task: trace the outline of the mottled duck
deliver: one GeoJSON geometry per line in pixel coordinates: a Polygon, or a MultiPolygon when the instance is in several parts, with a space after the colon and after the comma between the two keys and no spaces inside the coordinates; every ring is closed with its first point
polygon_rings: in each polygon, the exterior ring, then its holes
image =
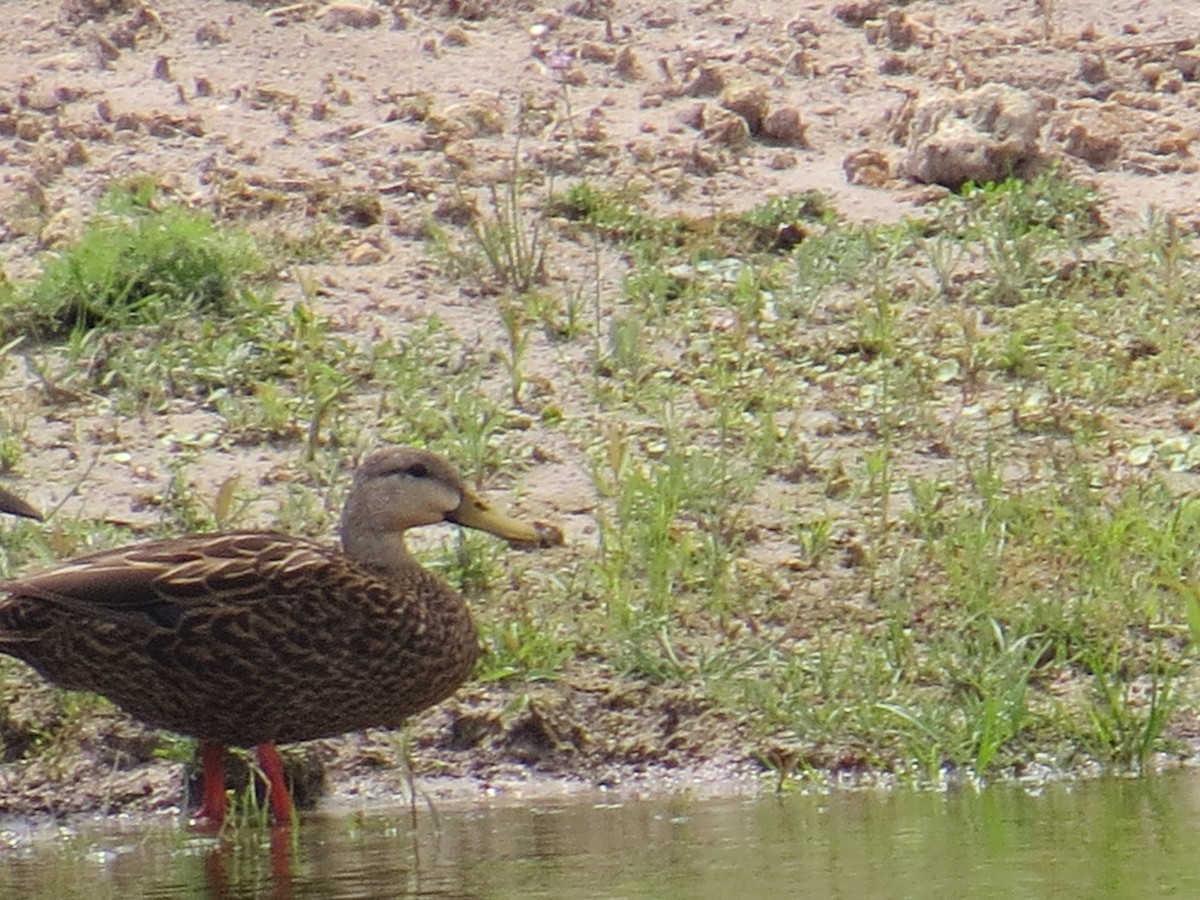
{"type": "Polygon", "coordinates": [[[444,522],[485,530],[516,544],[545,547],[563,542],[557,527],[514,520],[489,507],[440,456],[410,448],[390,448],[369,456],[357,470],[341,516],[341,552],[281,533],[243,531],[163,540],[91,554],[0,585],[0,651],[24,660],[60,686],[102,694],[147,724],[199,738],[204,798],[197,818],[215,826],[224,820],[226,804],[223,765],[224,746],[254,747],[267,782],[270,807],[276,822],[290,822],[294,812],[275,744],[326,737],[377,726],[394,727],[453,693],[468,678],[479,652],[477,634],[464,599],[409,555],[402,535],[411,527],[444,522]]]}
{"type": "Polygon", "coordinates": [[[40,512],[30,504],[4,488],[0,487],[0,512],[41,520],[43,518],[40,512]]]}

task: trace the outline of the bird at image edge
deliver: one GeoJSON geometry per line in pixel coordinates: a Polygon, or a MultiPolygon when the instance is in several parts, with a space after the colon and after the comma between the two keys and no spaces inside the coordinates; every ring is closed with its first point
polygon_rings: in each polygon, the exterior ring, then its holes
{"type": "Polygon", "coordinates": [[[469,677],[479,653],[477,634],[464,598],[408,554],[403,537],[409,527],[448,522],[489,532],[519,546],[546,547],[563,543],[561,530],[547,524],[520,522],[493,509],[467,486],[448,461],[427,451],[398,447],[375,452],[358,467],[345,503],[340,527],[341,551],[280,533],[243,531],[169,539],[97,552],[0,585],[0,651],[21,659],[61,687],[102,694],[146,724],[199,738],[204,795],[197,821],[218,827],[227,813],[223,762],[224,746],[255,747],[268,787],[268,801],[276,823],[289,823],[295,815],[275,744],[321,738],[372,727],[398,727],[410,716],[448,697],[469,677]]]}
{"type": "Polygon", "coordinates": [[[0,512],[34,519],[39,521],[43,518],[40,512],[30,504],[4,488],[0,487],[0,512]]]}

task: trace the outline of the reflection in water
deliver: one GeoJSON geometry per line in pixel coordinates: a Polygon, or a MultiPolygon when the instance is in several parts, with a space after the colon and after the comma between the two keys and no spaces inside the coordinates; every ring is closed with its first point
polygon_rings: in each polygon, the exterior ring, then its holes
{"type": "Polygon", "coordinates": [[[911,897],[954,895],[1026,898],[1200,896],[1200,875],[1194,866],[1195,826],[1200,810],[1200,782],[1183,774],[1138,780],[1120,779],[1031,790],[1009,787],[954,794],[866,791],[752,800],[666,801],[460,809],[422,816],[415,831],[407,813],[307,817],[298,832],[245,828],[203,838],[170,822],[117,826],[107,823],[63,833],[5,832],[0,847],[0,898],[243,897],[598,898],[725,898],[730,896],[911,897]]]}
{"type": "MultiPolygon", "coordinates": [[[[296,832],[288,826],[273,825],[266,828],[267,840],[266,857],[269,861],[269,877],[263,884],[262,872],[254,878],[255,895],[269,897],[273,900],[289,900],[293,895],[293,848],[296,832]]],[[[248,828],[245,832],[227,832],[213,840],[204,857],[204,883],[208,897],[214,898],[234,897],[248,885],[241,883],[248,880],[244,874],[233,875],[232,865],[239,857],[238,844],[234,839],[236,835],[251,836],[248,828]]],[[[261,855],[251,850],[253,856],[261,855]]]]}

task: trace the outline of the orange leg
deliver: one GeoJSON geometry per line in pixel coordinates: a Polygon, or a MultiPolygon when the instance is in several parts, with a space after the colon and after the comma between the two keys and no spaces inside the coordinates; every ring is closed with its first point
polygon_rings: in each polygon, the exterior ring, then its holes
{"type": "Polygon", "coordinates": [[[200,741],[199,752],[202,764],[203,799],[201,807],[195,818],[205,824],[219,828],[225,820],[227,802],[225,789],[223,764],[224,750],[222,745],[208,741],[200,741]]]}
{"type": "Polygon", "coordinates": [[[294,815],[294,809],[288,788],[285,781],[282,760],[274,744],[260,744],[256,749],[259,763],[268,783],[268,798],[274,822],[279,825],[290,825],[294,815]]]}

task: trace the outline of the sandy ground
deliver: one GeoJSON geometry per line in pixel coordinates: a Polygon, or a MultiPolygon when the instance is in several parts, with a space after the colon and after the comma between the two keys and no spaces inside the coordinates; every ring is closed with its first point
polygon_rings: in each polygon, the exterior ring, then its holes
{"type": "MultiPolygon", "coordinates": [[[[474,341],[500,333],[497,311],[438,273],[421,238],[422,222],[444,211],[456,188],[505,181],[515,151],[548,179],[634,185],[664,211],[744,210],[774,195],[819,189],[851,220],[895,220],[940,195],[922,112],[935,104],[981,109],[996,94],[1001,125],[986,124],[982,155],[1012,153],[1016,167],[1058,164],[1100,186],[1113,225],[1139,220],[1154,206],[1195,229],[1200,172],[1193,152],[1200,127],[1200,6],[1168,0],[916,2],[569,2],[560,6],[443,0],[406,4],[263,4],[222,0],[34,0],[7,4],[0,39],[0,263],[11,280],[36,275],[39,255],[73,238],[111,180],[150,173],[171,197],[268,232],[306,234],[325,197],[378,197],[377,220],[335,226],[336,257],[285,277],[280,296],[300,299],[303,279],[318,284],[321,310],[366,332],[397,333],[431,313],[474,341]]],[[[761,767],[740,723],[699,712],[685,693],[574,683],[569,693],[533,687],[533,705],[518,719],[495,724],[509,697],[472,687],[419,721],[412,736],[417,770],[427,791],[441,797],[542,790],[754,789],[761,767]],[[471,727],[501,731],[488,753],[456,749],[456,733],[471,727]],[[588,723],[590,739],[575,741],[557,720],[588,723]]],[[[205,412],[182,408],[139,421],[120,420],[100,404],[76,403],[71,434],[118,434],[123,454],[80,453],[23,366],[10,366],[0,382],[0,402],[29,424],[21,490],[44,508],[135,523],[150,517],[143,500],[168,480],[169,435],[204,430],[205,412]],[[86,465],[89,490],[69,496],[86,465]]],[[[94,759],[0,766],[0,808],[14,812],[168,808],[179,801],[180,764],[146,759],[138,728],[114,713],[96,725],[94,759]]],[[[325,765],[335,806],[403,790],[396,743],[384,734],[311,744],[293,756],[325,765]]],[[[531,478],[525,503],[586,541],[594,499],[579,450],[559,446],[554,473],[531,478]]],[[[621,263],[565,244],[550,255],[549,291],[597,283],[604,294],[620,295],[621,263]]],[[[254,480],[280,464],[274,453],[255,447],[214,463],[213,481],[232,464],[254,480]]],[[[557,357],[533,351],[531,374],[552,376],[557,357]]]]}

